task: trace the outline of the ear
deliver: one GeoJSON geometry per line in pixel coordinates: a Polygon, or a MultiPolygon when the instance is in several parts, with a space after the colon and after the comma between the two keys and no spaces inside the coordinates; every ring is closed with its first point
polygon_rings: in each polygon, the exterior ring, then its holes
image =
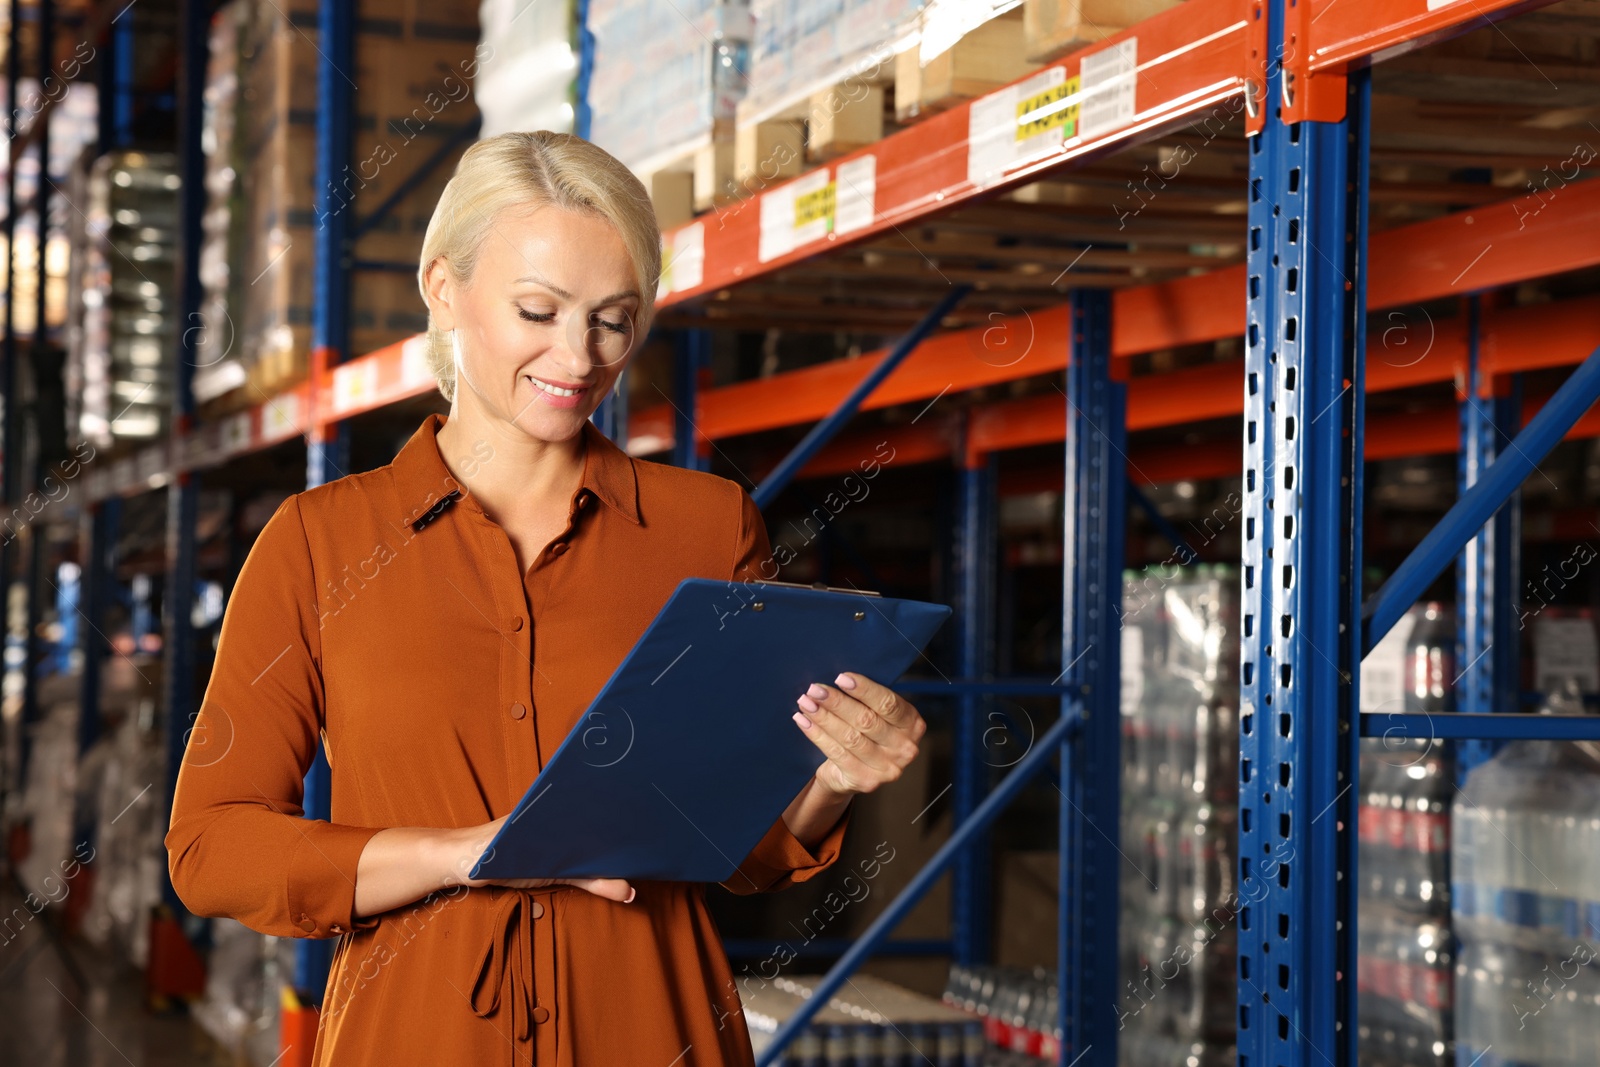
{"type": "Polygon", "coordinates": [[[435,327],[444,331],[453,330],[456,325],[452,305],[457,289],[445,259],[441,256],[434,259],[423,275],[423,294],[435,327]]]}

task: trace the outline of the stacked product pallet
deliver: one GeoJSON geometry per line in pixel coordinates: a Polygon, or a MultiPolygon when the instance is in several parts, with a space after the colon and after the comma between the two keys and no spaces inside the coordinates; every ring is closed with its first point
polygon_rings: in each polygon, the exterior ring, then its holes
{"type": "Polygon", "coordinates": [[[66,383],[69,428],[99,448],[120,440],[151,441],[165,433],[172,404],[170,359],[179,326],[173,315],[179,178],[171,154],[117,151],[97,158],[82,179],[85,191],[81,230],[74,236],[71,274],[82,295],[74,310],[81,311],[81,324],[70,331],[66,383]]]}
{"type": "MultiPolygon", "coordinates": [[[[1450,920],[1450,801],[1454,772],[1448,745],[1395,728],[1362,742],[1358,828],[1358,914],[1357,977],[1359,1030],[1363,1061],[1382,1067],[1440,1067],[1449,1061],[1453,1021],[1453,945],[1450,920]]],[[[1408,612],[1362,663],[1361,696],[1363,712],[1380,716],[1397,713],[1447,714],[1454,711],[1453,688],[1457,678],[1453,608],[1426,602],[1408,612]]]]}
{"type": "Polygon", "coordinates": [[[1233,1064],[1236,1006],[1237,814],[1238,574],[1235,567],[1201,566],[1128,572],[1124,578],[1122,630],[1123,783],[1122,850],[1129,860],[1121,876],[1121,979],[1116,995],[1119,1024],[1119,1063],[1134,1066],[1181,1063],[1204,1067],[1233,1064]]]}
{"type": "Polygon", "coordinates": [[[1059,1025],[1059,985],[1055,973],[1041,968],[1026,970],[1017,967],[952,965],[943,996],[944,1003],[982,1019],[984,1036],[991,1050],[984,1065],[1057,1062],[1063,1037],[1059,1025]]]}
{"type": "Polygon", "coordinates": [[[245,235],[238,152],[242,142],[234,136],[240,108],[238,71],[242,28],[250,8],[238,1],[224,5],[213,18],[210,36],[208,67],[204,96],[203,141],[207,201],[203,218],[199,269],[203,292],[200,313],[201,329],[196,336],[196,363],[192,386],[197,403],[204,404],[245,384],[248,366],[235,350],[236,330],[230,312],[242,304],[243,274],[233,266],[242,257],[245,235]]]}
{"type": "MultiPolygon", "coordinates": [[[[353,69],[341,72],[353,87],[354,132],[347,163],[326,190],[325,206],[318,204],[316,126],[319,111],[317,13],[314,6],[289,7],[266,0],[234,0],[213,29],[219,49],[211,70],[211,137],[225,157],[214,158],[208,238],[214,249],[207,261],[226,264],[226,274],[208,274],[208,297],[227,294],[224,305],[208,298],[207,313],[222,323],[226,356],[206,355],[206,366],[237,360],[247,385],[226,394],[218,410],[259,401],[303,379],[309,365],[313,308],[314,252],[318,232],[337,215],[347,227],[355,279],[349,289],[349,354],[363,354],[425,330],[426,314],[413,275],[427,222],[465,144],[462,134],[478,117],[472,88],[482,56],[493,54],[493,45],[479,43],[477,4],[459,0],[401,10],[365,3],[357,13],[353,69]],[[367,222],[430,159],[453,142],[460,146],[402,196],[381,222],[367,222]],[[237,185],[225,188],[230,158],[237,185]],[[226,51],[230,34],[237,49],[226,51]]],[[[223,385],[240,374],[210,371],[223,385]]]]}
{"type": "Polygon", "coordinates": [[[492,137],[506,132],[546,129],[571,133],[574,127],[574,97],[577,66],[572,6],[535,0],[484,0],[480,9],[481,26],[478,70],[473,92],[483,118],[481,137],[492,137]]]}
{"type": "MultiPolygon", "coordinates": [[[[904,1064],[932,1063],[938,1067],[985,1067],[985,1046],[982,1023],[969,1014],[872,976],[856,975],[837,992],[787,1048],[778,1062],[786,1067],[900,1067],[904,1064]]],[[[813,976],[741,981],[740,990],[747,1026],[757,1055],[770,1046],[773,1035],[812,993],[820,979],[813,976]]]]}
{"type": "Polygon", "coordinates": [[[746,87],[751,21],[747,0],[694,0],[665,4],[647,0],[593,0],[589,6],[589,28],[594,38],[594,70],[588,93],[592,117],[591,139],[638,172],[648,174],[710,151],[714,160],[717,144],[731,150],[731,121],[746,87]]]}
{"type": "MultiPolygon", "coordinates": [[[[1517,741],[1471,772],[1451,807],[1451,823],[1455,838],[1452,900],[1459,955],[1455,975],[1459,1002],[1455,1063],[1460,1067],[1574,1067],[1595,1062],[1594,1035],[1600,1027],[1600,766],[1600,746],[1592,742],[1517,741]]],[[[1546,608],[1536,622],[1534,682],[1546,696],[1540,712],[1572,716],[1585,714],[1585,702],[1600,686],[1593,621],[1587,613],[1546,608]]]]}

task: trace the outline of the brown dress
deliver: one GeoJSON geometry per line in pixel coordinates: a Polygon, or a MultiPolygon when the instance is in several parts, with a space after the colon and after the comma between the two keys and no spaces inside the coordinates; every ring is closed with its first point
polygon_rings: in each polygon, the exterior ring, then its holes
{"type": "MultiPolygon", "coordinates": [[[[768,537],[760,514],[744,489],[721,477],[633,459],[586,422],[584,480],[570,503],[568,525],[522,575],[510,539],[467,492],[416,531],[412,525],[459,485],[441,459],[435,436],[447,418],[430,414],[390,465],[295,494],[278,507],[249,554],[225,615],[215,666],[181,767],[167,843],[174,887],[196,915],[229,916],[271,936],[338,938],[314,1059],[317,1064],[500,1063],[553,1067],[747,1065],[754,1061],[733,977],[699,884],[639,881],[635,901],[621,905],[568,885],[534,890],[459,887],[360,921],[352,915],[358,857],[381,827],[471,827],[508,814],[682,577],[772,578],[768,537]],[[332,764],[331,822],[303,819],[302,783],[320,735],[332,764]]],[[[778,820],[723,887],[737,894],[770,891],[811,878],[837,860],[848,812],[812,852],[778,820]]],[[[478,441],[471,463],[495,463],[493,445],[478,441]]]]}

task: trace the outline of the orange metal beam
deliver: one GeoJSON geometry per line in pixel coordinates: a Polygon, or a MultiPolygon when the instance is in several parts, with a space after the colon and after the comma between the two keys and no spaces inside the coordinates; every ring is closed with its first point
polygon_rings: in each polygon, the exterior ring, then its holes
{"type": "MultiPolygon", "coordinates": [[[[1552,195],[1519,197],[1378,234],[1371,241],[1370,308],[1378,312],[1600,264],[1600,177],[1570,184],[1552,195]]],[[[869,409],[1061,370],[1066,360],[1066,311],[1059,309],[997,319],[991,327],[941,335],[923,343],[863,406],[869,409]]],[[[1243,331],[1245,271],[1237,267],[1113,293],[1113,353],[1120,356],[1237,336],[1243,331]]],[[[834,362],[714,390],[702,395],[699,426],[710,439],[819,420],[883,357],[876,353],[855,360],[834,362]]],[[[1404,319],[1396,313],[1369,340],[1369,376],[1372,387],[1387,388],[1450,379],[1464,357],[1465,339],[1458,322],[1404,319]]],[[[1543,352],[1543,334],[1524,334],[1521,340],[1509,336],[1485,353],[1496,371],[1574,361],[1543,352]]],[[[1171,387],[1147,386],[1190,419],[1207,418],[1218,401],[1214,392],[1189,392],[1191,383],[1181,379],[1171,387]],[[1184,407],[1198,396],[1198,408],[1184,407]]],[[[1600,313],[1600,303],[1574,302],[1563,313],[1560,347],[1580,345],[1600,313]]],[[[641,432],[671,440],[671,408],[664,405],[631,416],[641,432]]],[[[1513,322],[1542,325],[1545,312],[1528,310],[1513,322]]]]}

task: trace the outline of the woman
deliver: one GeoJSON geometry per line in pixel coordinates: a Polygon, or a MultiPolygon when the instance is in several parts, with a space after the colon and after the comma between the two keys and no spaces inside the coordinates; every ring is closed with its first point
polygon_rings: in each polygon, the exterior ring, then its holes
{"type": "MultiPolygon", "coordinates": [[[[292,495],[278,507],[247,557],[225,618],[215,666],[180,773],[167,843],[174,887],[195,914],[232,917],[273,936],[338,937],[314,1058],[328,1064],[438,1063],[736,1065],[753,1062],[737,990],[699,884],[601,879],[490,881],[467,879],[476,857],[679,581],[689,575],[736,581],[773,575],[765,525],[747,492],[723,478],[632,459],[587,421],[649,329],[661,263],[658,227],[644,187],[610,155],[573,136],[544,132],[501,135],[469,148],[436,208],[423,245],[418,279],[430,311],[429,356],[451,414],[427,418],[389,465],[292,495]],[[302,819],[302,781],[320,738],[332,764],[331,821],[302,819]]],[[[837,859],[852,797],[895,779],[915,755],[926,726],[912,705],[870,679],[848,672],[797,695],[796,723],[828,758],[724,886],[735,894],[774,890],[818,875],[837,859]]]]}

